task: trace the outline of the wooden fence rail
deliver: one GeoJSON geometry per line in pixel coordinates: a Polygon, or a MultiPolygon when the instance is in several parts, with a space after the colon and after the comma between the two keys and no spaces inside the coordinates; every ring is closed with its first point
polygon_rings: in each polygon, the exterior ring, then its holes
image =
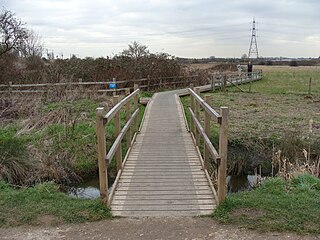
{"type": "MultiPolygon", "coordinates": [[[[52,83],[30,84],[13,84],[10,81],[9,84],[0,84],[0,92],[23,93],[44,93],[49,91],[49,88],[66,87],[81,87],[86,86],[99,88],[94,90],[90,90],[93,92],[106,93],[110,92],[123,93],[128,89],[134,89],[134,84],[138,84],[140,89],[143,89],[147,91],[165,88],[187,87],[192,83],[199,86],[199,80],[198,75],[193,75],[189,76],[178,76],[166,77],[152,78],[148,76],[147,78],[136,79],[117,81],[110,81],[88,82],[83,82],[80,78],[78,82],[66,82],[52,83]],[[115,83],[117,84],[117,89],[109,89],[109,85],[115,83]]],[[[70,89],[66,91],[74,91],[70,89]]]]}
{"type": "Polygon", "coordinates": [[[134,132],[137,132],[138,126],[138,122],[137,120],[139,111],[138,104],[138,95],[140,91],[135,83],[134,90],[130,95],[130,91],[131,90],[127,89],[125,98],[119,101],[119,96],[113,96],[114,106],[107,114],[103,114],[105,108],[96,108],[96,125],[97,145],[99,169],[99,173],[100,193],[102,201],[108,205],[111,203],[112,199],[115,189],[114,189],[121,174],[122,169],[123,165],[122,150],[122,140],[126,136],[128,152],[130,152],[130,149],[135,138],[131,139],[131,125],[135,125],[133,126],[134,132]],[[107,169],[108,165],[111,161],[114,155],[116,159],[117,171],[117,177],[110,194],[108,192],[108,178],[107,169]],[[116,138],[113,144],[106,154],[106,145],[105,126],[114,118],[115,130],[115,136],[116,138]],[[120,114],[120,110],[125,107],[126,113],[126,122],[123,128],[121,130],[120,114]],[[133,101],[134,107],[134,111],[131,116],[131,101],[133,101]]]}
{"type": "Polygon", "coordinates": [[[218,184],[215,194],[218,203],[220,203],[225,199],[226,195],[226,188],[227,166],[227,147],[228,139],[227,141],[228,125],[228,117],[229,111],[227,107],[220,107],[220,113],[216,112],[210,105],[212,101],[211,96],[206,96],[204,100],[200,96],[200,88],[195,88],[195,92],[191,87],[188,90],[190,94],[190,101],[191,101],[189,109],[190,113],[190,130],[195,139],[196,146],[199,150],[200,146],[200,137],[202,137],[204,141],[204,149],[203,166],[205,170],[207,177],[210,164],[210,154],[214,161],[217,166],[218,176],[218,184]],[[210,140],[210,136],[211,132],[210,125],[212,119],[219,127],[219,152],[215,149],[210,140]],[[200,107],[204,108],[204,128],[201,124],[200,113],[200,107]]]}

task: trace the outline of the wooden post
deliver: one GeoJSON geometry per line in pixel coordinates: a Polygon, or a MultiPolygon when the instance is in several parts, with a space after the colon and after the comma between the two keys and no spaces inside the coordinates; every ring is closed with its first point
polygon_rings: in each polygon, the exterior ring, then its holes
{"type": "Polygon", "coordinates": [[[223,78],[223,91],[225,94],[226,90],[227,78],[227,77],[226,73],[223,78]]]}
{"type": "Polygon", "coordinates": [[[229,111],[227,107],[221,107],[220,109],[220,113],[222,117],[222,120],[219,131],[219,154],[221,158],[221,160],[219,164],[218,165],[218,194],[219,204],[223,202],[226,196],[226,192],[227,186],[226,187],[227,167],[227,158],[228,142],[227,138],[228,128],[228,117],[229,111]]]}
{"type": "Polygon", "coordinates": [[[211,84],[212,92],[216,91],[215,90],[215,76],[212,75],[211,78],[211,84]]]}
{"type": "MultiPolygon", "coordinates": [[[[137,108],[138,110],[138,95],[136,95],[133,97],[134,105],[134,112],[137,108]]],[[[138,117],[136,117],[134,121],[134,131],[137,132],[138,130],[138,117]]],[[[134,84],[134,91],[138,89],[138,85],[136,84],[134,84]]]]}
{"type": "Polygon", "coordinates": [[[148,75],[147,78],[148,79],[147,82],[147,90],[150,91],[150,75],[148,75]]]}
{"type": "MultiPolygon", "coordinates": [[[[204,130],[209,139],[210,139],[211,134],[210,127],[210,116],[205,110],[204,123],[204,130]]],[[[205,144],[204,145],[204,166],[207,171],[210,167],[210,152],[205,144]]],[[[208,103],[211,107],[212,105],[212,96],[208,95],[207,94],[204,99],[206,103],[208,103]]]]}
{"type": "Polygon", "coordinates": [[[103,114],[104,108],[97,108],[96,111],[96,124],[97,146],[98,156],[99,176],[99,180],[100,196],[103,202],[106,204],[108,200],[108,183],[107,168],[106,159],[105,161],[106,153],[106,145],[105,130],[103,120],[103,114]]]}
{"type": "MultiPolygon", "coordinates": [[[[132,101],[128,101],[126,105],[126,122],[128,122],[130,120],[131,116],[131,111],[130,102],[132,101]]],[[[127,146],[127,148],[131,147],[131,128],[129,128],[126,134],[127,146]]],[[[126,89],[125,92],[125,94],[126,96],[130,95],[130,89],[126,89]]]]}
{"type": "MultiPolygon", "coordinates": [[[[200,117],[200,104],[196,99],[195,104],[195,114],[198,121],[201,122],[200,117]]],[[[197,128],[196,127],[195,132],[196,146],[200,147],[200,134],[197,128]]],[[[196,94],[200,96],[200,88],[197,87],[195,90],[196,94]]]]}
{"type": "MultiPolygon", "coordinates": [[[[190,94],[190,106],[193,112],[195,111],[195,107],[194,98],[192,94],[190,94]]],[[[194,129],[194,122],[192,117],[190,117],[190,131],[194,134],[195,134],[194,129]]],[[[192,83],[191,82],[190,87],[193,91],[194,89],[194,84],[192,83]]]]}
{"type": "MultiPolygon", "coordinates": [[[[120,111],[116,113],[114,117],[115,131],[115,139],[120,133],[121,129],[120,112],[120,111]]],[[[117,171],[121,170],[122,166],[122,145],[121,142],[116,152],[116,159],[117,171]]],[[[115,96],[113,96],[113,104],[116,105],[119,101],[119,96],[117,95],[115,96]]]]}
{"type": "Polygon", "coordinates": [[[312,79],[310,76],[309,82],[308,95],[311,95],[311,87],[312,83],[312,79]]]}
{"type": "Polygon", "coordinates": [[[12,81],[9,81],[9,91],[11,97],[12,87],[12,81]]]}

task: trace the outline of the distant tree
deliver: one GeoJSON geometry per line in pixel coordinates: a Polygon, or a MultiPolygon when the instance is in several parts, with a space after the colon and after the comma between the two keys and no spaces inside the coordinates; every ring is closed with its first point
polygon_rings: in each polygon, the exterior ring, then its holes
{"type": "Polygon", "coordinates": [[[128,45],[128,49],[123,50],[122,54],[121,55],[135,59],[136,59],[149,55],[149,51],[147,46],[141,44],[135,41],[128,45]]]}
{"type": "Polygon", "coordinates": [[[244,53],[243,55],[242,53],[241,59],[247,59],[248,57],[246,53],[244,53]]]}
{"type": "Polygon", "coordinates": [[[0,40],[1,38],[0,47],[0,57],[6,53],[12,51],[12,50],[16,50],[20,51],[24,49],[25,43],[29,36],[29,33],[26,27],[26,23],[22,22],[19,18],[15,17],[15,14],[10,11],[4,9],[1,13],[0,16],[0,40]]]}
{"type": "Polygon", "coordinates": [[[31,30],[32,31],[28,31],[28,35],[24,42],[21,50],[23,54],[27,57],[42,57],[43,51],[43,44],[39,35],[35,33],[35,32],[31,30]]]}
{"type": "Polygon", "coordinates": [[[273,62],[270,60],[269,59],[266,63],[266,65],[271,66],[273,65],[273,62]]]}

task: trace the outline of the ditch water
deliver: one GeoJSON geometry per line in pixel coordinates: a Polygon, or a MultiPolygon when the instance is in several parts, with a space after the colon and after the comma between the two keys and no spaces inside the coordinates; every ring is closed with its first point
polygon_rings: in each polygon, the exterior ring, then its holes
{"type": "MultiPolygon", "coordinates": [[[[100,196],[99,187],[99,180],[98,175],[94,177],[87,179],[86,179],[81,183],[80,183],[70,188],[67,192],[69,196],[77,198],[88,199],[94,199],[99,197],[100,196]]],[[[254,186],[256,186],[261,177],[258,175],[245,175],[241,176],[228,176],[227,179],[227,192],[228,194],[251,190],[254,186]]],[[[111,188],[111,186],[110,185],[109,188],[109,192],[111,188]]]]}

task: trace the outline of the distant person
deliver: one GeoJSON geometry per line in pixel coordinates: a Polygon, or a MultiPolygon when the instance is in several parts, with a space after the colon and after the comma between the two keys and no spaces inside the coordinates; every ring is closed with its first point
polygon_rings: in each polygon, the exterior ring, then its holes
{"type": "Polygon", "coordinates": [[[253,66],[250,60],[247,66],[248,76],[249,77],[250,77],[251,79],[252,75],[253,66]]]}

